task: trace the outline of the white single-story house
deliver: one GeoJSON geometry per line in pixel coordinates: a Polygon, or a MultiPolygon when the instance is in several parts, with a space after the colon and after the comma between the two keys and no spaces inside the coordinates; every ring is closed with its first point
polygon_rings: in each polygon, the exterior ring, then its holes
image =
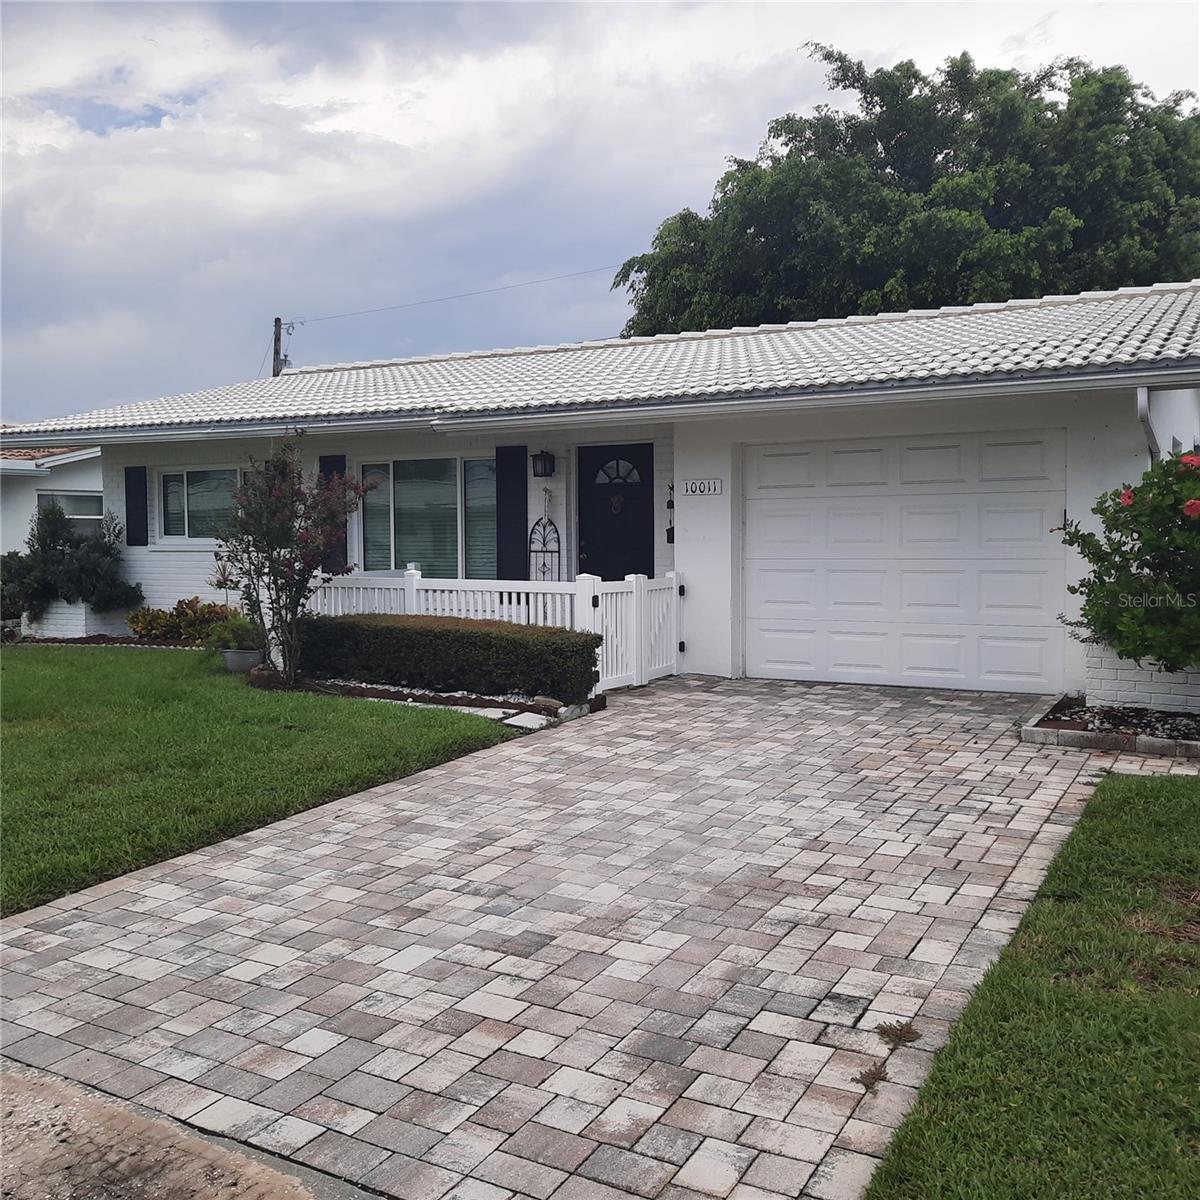
{"type": "Polygon", "coordinates": [[[1058,618],[1078,610],[1066,588],[1081,568],[1057,534],[1065,513],[1086,520],[1098,493],[1138,477],[1153,456],[1200,442],[1200,281],[1060,297],[772,326],[288,369],[281,376],[34,423],[5,431],[26,446],[91,442],[103,447],[104,496],[127,526],[127,568],[154,606],[210,591],[214,538],[239,466],[299,428],[312,467],[350,473],[374,486],[347,532],[355,579],[385,581],[417,563],[424,577],[513,579],[680,574],[685,581],[679,670],[706,674],[1048,693],[1083,686],[1085,655],[1058,618]],[[557,555],[540,553],[545,516],[559,536],[557,555]]]}
{"type": "Polygon", "coordinates": [[[104,511],[101,448],[10,448],[5,437],[7,430],[0,429],[0,553],[24,549],[32,520],[38,508],[55,502],[64,510],[78,529],[87,529],[99,524],[104,511]]]}

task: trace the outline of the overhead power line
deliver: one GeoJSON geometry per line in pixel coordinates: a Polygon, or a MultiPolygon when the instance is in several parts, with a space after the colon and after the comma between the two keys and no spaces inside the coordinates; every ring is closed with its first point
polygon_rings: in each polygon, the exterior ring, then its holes
{"type": "Polygon", "coordinates": [[[261,378],[263,374],[263,370],[267,360],[271,353],[273,344],[273,338],[268,340],[263,356],[256,374],[256,378],[261,378]]]}
{"type": "Polygon", "coordinates": [[[284,321],[284,325],[299,326],[315,323],[405,309],[497,293],[609,271],[616,271],[621,264],[615,264],[505,285],[419,300],[365,309],[305,318],[295,318],[284,321]]]}

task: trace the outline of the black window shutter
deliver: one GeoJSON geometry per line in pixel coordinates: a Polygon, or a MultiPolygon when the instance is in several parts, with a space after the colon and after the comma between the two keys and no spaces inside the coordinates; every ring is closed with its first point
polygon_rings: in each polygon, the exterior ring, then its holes
{"type": "Polygon", "coordinates": [[[495,451],[497,502],[497,574],[501,580],[524,580],[529,578],[528,549],[528,519],[527,446],[498,446],[495,451]]]}
{"type": "Polygon", "coordinates": [[[127,466],[124,470],[125,512],[125,537],[127,546],[148,546],[148,497],[147,468],[143,466],[127,466]]]}
{"type": "MultiPolygon", "coordinates": [[[[318,460],[318,473],[323,480],[338,476],[344,476],[346,472],[346,455],[321,455],[318,460]]],[[[331,548],[322,563],[322,568],[327,571],[342,571],[347,564],[347,542],[346,531],[343,530],[339,544],[331,548]]]]}

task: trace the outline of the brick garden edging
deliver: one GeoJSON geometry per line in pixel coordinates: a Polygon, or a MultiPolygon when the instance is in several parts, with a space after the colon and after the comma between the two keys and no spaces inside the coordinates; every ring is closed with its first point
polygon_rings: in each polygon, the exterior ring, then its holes
{"type": "MultiPolygon", "coordinates": [[[[1039,727],[1038,723],[1064,699],[1064,693],[1047,700],[1041,699],[1021,718],[1020,741],[1040,745],[1054,745],[1068,748],[1091,749],[1184,758],[1200,758],[1200,740],[1160,738],[1146,735],[1050,728],[1039,727]]],[[[1088,703],[1093,702],[1089,694],[1088,703]]]]}
{"type": "Polygon", "coordinates": [[[176,644],[152,642],[141,642],[133,640],[113,640],[103,641],[86,639],[22,637],[17,640],[5,643],[7,649],[23,646],[41,647],[45,646],[79,648],[112,648],[138,650],[156,650],[202,652],[206,647],[181,643],[176,644]]]}

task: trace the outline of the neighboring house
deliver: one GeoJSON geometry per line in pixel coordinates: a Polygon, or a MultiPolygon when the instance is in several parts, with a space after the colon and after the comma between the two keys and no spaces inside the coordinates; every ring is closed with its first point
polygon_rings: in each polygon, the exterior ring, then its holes
{"type": "Polygon", "coordinates": [[[562,535],[561,576],[684,573],[684,670],[711,674],[1042,692],[1083,684],[1083,653],[1057,618],[1078,608],[1066,589],[1080,568],[1057,534],[1065,512],[1086,520],[1097,493],[1138,477],[1152,455],[1200,439],[1200,281],[1077,296],[744,329],[293,369],[273,378],[31,424],[8,432],[30,446],[90,440],[104,446],[105,497],[127,524],[128,569],[155,606],[207,590],[215,537],[240,465],[299,427],[309,463],[375,484],[348,530],[349,557],[359,573],[379,580],[418,562],[425,575],[528,579],[530,526],[547,511],[562,535]],[[538,477],[530,467],[540,451],[554,455],[554,474],[538,477]]]}
{"type": "Polygon", "coordinates": [[[80,529],[92,529],[98,525],[104,512],[101,448],[12,448],[7,441],[8,429],[0,429],[0,553],[24,549],[32,519],[38,508],[53,502],[58,503],[80,529]]]}

